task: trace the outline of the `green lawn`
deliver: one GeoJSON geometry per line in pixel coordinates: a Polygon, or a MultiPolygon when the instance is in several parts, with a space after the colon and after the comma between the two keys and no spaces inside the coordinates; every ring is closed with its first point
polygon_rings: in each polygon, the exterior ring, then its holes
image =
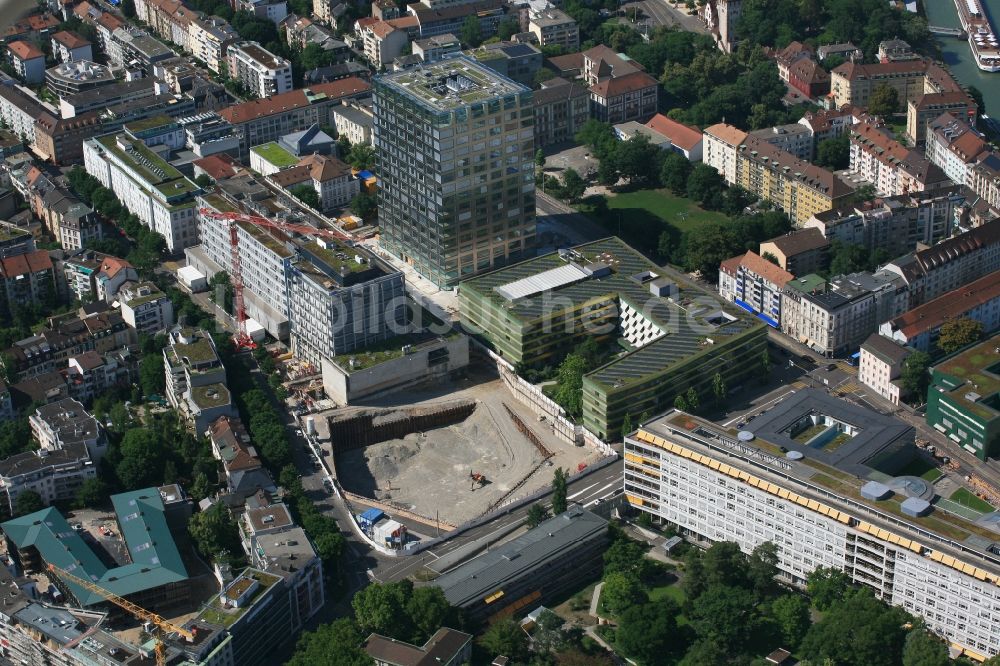
{"type": "Polygon", "coordinates": [[[995,510],[993,506],[984,500],[978,497],[965,488],[960,488],[953,493],[949,499],[962,505],[984,513],[989,513],[995,510]]]}
{"type": "MultiPolygon", "coordinates": [[[[650,214],[676,227],[682,232],[691,231],[714,222],[725,222],[728,218],[722,213],[703,210],[692,200],[676,196],[666,189],[642,190],[615,195],[608,200],[608,208],[614,211],[621,211],[639,215],[650,214]]],[[[611,222],[618,223],[613,214],[611,222]]]]}

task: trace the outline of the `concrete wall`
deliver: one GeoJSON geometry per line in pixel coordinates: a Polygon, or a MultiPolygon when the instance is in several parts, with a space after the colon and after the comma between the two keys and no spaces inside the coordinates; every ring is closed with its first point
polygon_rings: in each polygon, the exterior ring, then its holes
{"type": "Polygon", "coordinates": [[[347,405],[361,398],[390,393],[421,382],[443,378],[469,365],[469,341],[467,336],[460,335],[455,338],[426,344],[409,354],[365,369],[352,371],[346,367],[342,367],[324,358],[321,362],[324,390],[329,398],[341,405],[347,405]],[[433,358],[444,354],[446,349],[446,359],[433,358]]]}
{"type": "Polygon", "coordinates": [[[331,444],[334,454],[348,449],[362,447],[390,439],[398,439],[414,432],[420,432],[461,422],[472,414],[476,407],[476,402],[465,401],[433,410],[425,410],[421,413],[414,414],[395,410],[379,410],[363,411],[355,415],[331,421],[329,425],[331,444]]]}

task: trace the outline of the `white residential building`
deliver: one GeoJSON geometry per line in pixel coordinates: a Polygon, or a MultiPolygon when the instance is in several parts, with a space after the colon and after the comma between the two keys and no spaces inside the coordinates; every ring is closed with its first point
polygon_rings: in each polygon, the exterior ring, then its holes
{"type": "Polygon", "coordinates": [[[198,243],[195,196],[201,189],[139,140],[125,132],[85,140],[83,146],[85,169],[106,187],[112,190],[124,206],[138,217],[144,225],[164,236],[168,251],[175,253],[198,243]]]}
{"type": "Polygon", "coordinates": [[[171,405],[176,409],[192,424],[195,433],[204,433],[215,420],[222,416],[237,416],[226,382],[226,371],[219,358],[212,338],[205,331],[177,326],[169,332],[169,344],[163,349],[166,383],[166,395],[171,405]]]}
{"type": "Polygon", "coordinates": [[[238,40],[239,36],[229,23],[223,19],[214,16],[193,20],[189,27],[189,49],[195,58],[204,62],[211,71],[219,73],[226,62],[227,48],[238,40]]]}
{"type": "Polygon", "coordinates": [[[781,318],[782,293],[785,285],[796,276],[750,250],[743,255],[737,256],[722,262],[720,266],[718,287],[720,295],[724,298],[755,314],[772,327],[781,328],[781,318]]]}
{"type": "Polygon", "coordinates": [[[352,145],[360,143],[371,143],[373,121],[373,112],[370,107],[359,105],[344,104],[331,108],[331,114],[338,137],[347,137],[352,145]]]}
{"type": "Polygon", "coordinates": [[[102,429],[96,419],[85,410],[83,404],[72,398],[68,398],[36,408],[35,413],[29,416],[29,423],[33,436],[38,442],[41,449],[49,452],[58,451],[74,444],[84,444],[91,459],[96,461],[101,459],[106,451],[107,442],[102,429]]]}
{"type": "Polygon", "coordinates": [[[403,52],[410,40],[407,30],[395,27],[390,21],[378,21],[365,25],[361,29],[360,34],[362,41],[363,51],[370,64],[376,68],[386,67],[403,52]]]}
{"type": "Polygon", "coordinates": [[[282,189],[288,190],[301,185],[312,187],[318,195],[321,212],[346,206],[360,192],[360,184],[348,165],[337,158],[323,155],[311,155],[304,158],[296,165],[270,175],[268,179],[282,189]]]}
{"type": "Polygon", "coordinates": [[[912,350],[896,342],[877,333],[873,333],[861,346],[859,360],[858,381],[897,406],[904,393],[899,379],[904,361],[908,357],[912,350]]]}
{"type": "Polygon", "coordinates": [[[30,42],[17,40],[7,44],[7,58],[16,75],[29,85],[43,82],[45,78],[45,55],[39,48],[30,42]]]}
{"type": "Polygon", "coordinates": [[[990,146],[979,132],[964,121],[946,113],[940,116],[927,126],[925,152],[927,158],[942,169],[949,179],[958,184],[970,187],[974,187],[973,167],[993,152],[990,146]]]}
{"type": "Polygon", "coordinates": [[[56,33],[52,36],[51,43],[53,55],[61,62],[86,61],[93,61],[93,51],[91,42],[83,38],[75,32],[65,31],[61,31],[56,33]]]}
{"type": "Polygon", "coordinates": [[[174,323],[174,314],[171,300],[154,283],[148,282],[128,283],[121,288],[119,295],[122,317],[127,324],[138,331],[153,335],[171,328],[174,323]]]}
{"type": "Polygon", "coordinates": [[[253,42],[242,42],[229,45],[226,58],[230,77],[240,82],[251,92],[261,99],[289,91],[293,89],[291,63],[286,59],[276,56],[253,42]]]}
{"type": "Polygon", "coordinates": [[[753,422],[753,437],[740,442],[723,428],[675,410],[642,425],[634,435],[626,437],[624,489],[628,504],[656,520],[675,525],[683,536],[704,543],[735,540],[745,553],[768,541],[777,546],[779,576],[802,587],[809,573],[821,565],[845,571],[854,583],[870,588],[876,596],[925,620],[929,629],[945,638],[955,652],[963,652],[978,661],[996,654],[1000,645],[1000,557],[994,553],[993,538],[970,539],[969,522],[927,502],[935,494],[931,485],[916,495],[894,478],[915,455],[912,429],[902,422],[804,389],[753,422]],[[793,422],[796,429],[814,424],[806,410],[811,410],[826,428],[817,437],[842,439],[835,455],[797,442],[779,429],[793,422]],[[862,423],[862,432],[844,432],[850,423],[862,423]],[[869,482],[878,471],[883,482],[869,482]],[[774,454],[780,447],[790,454],[774,454]]]}
{"type": "Polygon", "coordinates": [[[9,510],[13,512],[18,496],[25,491],[35,491],[46,505],[59,501],[70,501],[75,499],[78,490],[86,480],[97,477],[97,467],[89,456],[87,448],[83,443],[77,443],[52,452],[44,449],[16,454],[0,461],[0,491],[6,498],[9,510]]]}
{"type": "Polygon", "coordinates": [[[529,11],[528,32],[533,34],[541,47],[553,45],[564,48],[566,52],[574,52],[579,50],[580,44],[580,37],[578,24],[574,19],[562,10],[552,7],[547,7],[538,11],[529,11]]]}
{"type": "Polygon", "coordinates": [[[729,184],[737,183],[737,159],[738,149],[747,139],[747,133],[730,125],[722,123],[705,128],[703,135],[703,162],[716,169],[729,184]]]}

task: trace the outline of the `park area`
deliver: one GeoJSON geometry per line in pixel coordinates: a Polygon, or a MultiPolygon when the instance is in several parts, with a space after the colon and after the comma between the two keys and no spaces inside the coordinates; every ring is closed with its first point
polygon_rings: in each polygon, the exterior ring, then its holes
{"type": "Polygon", "coordinates": [[[727,218],[723,213],[704,210],[690,199],[672,194],[669,190],[663,188],[632,191],[616,194],[608,199],[608,208],[612,213],[611,218],[601,221],[607,226],[617,225],[618,221],[615,217],[621,216],[623,232],[627,224],[629,231],[648,233],[649,229],[658,226],[657,221],[665,222],[675,227],[681,232],[696,231],[707,224],[726,222],[727,218]]]}

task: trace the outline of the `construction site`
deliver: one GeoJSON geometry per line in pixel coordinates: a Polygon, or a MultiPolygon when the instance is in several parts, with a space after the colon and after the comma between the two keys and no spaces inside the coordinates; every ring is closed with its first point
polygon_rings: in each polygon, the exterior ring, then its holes
{"type": "Polygon", "coordinates": [[[331,448],[338,479],[347,491],[426,518],[431,525],[439,521],[443,529],[463,523],[550,484],[556,467],[574,472],[598,460],[601,454],[589,448],[577,446],[554,434],[551,425],[515,399],[494,374],[483,374],[431,390],[406,392],[361,406],[317,415],[317,429],[325,445],[331,448]]]}

